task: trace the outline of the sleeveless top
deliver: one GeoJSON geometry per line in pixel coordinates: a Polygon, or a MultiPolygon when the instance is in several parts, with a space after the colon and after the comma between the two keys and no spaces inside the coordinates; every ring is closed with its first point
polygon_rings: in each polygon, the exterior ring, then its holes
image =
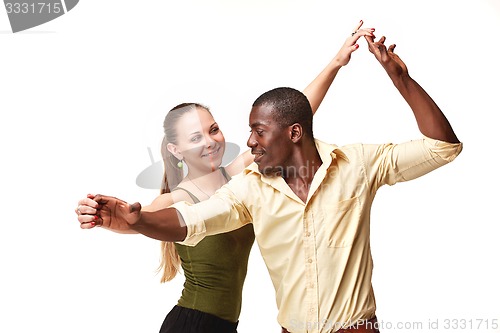
{"type": "MultiPolygon", "coordinates": [[[[255,238],[252,224],[250,224],[230,232],[206,237],[195,246],[187,246],[175,243],[176,248],[181,259],[181,266],[184,272],[185,279],[184,288],[177,305],[187,308],[193,309],[214,315],[220,318],[233,322],[237,322],[240,314],[242,301],[242,290],[247,271],[248,258],[255,238]]],[[[201,201],[185,188],[177,187],[171,191],[180,190],[187,192],[195,203],[201,201]]],[[[231,179],[222,166],[220,170],[226,179],[231,179]]]]}

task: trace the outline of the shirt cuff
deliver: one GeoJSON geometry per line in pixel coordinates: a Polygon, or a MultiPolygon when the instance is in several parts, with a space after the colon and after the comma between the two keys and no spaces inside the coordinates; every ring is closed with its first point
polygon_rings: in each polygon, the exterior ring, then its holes
{"type": "Polygon", "coordinates": [[[463,148],[463,144],[461,142],[457,143],[451,143],[435,139],[430,138],[424,135],[423,137],[426,144],[431,147],[433,152],[437,154],[439,157],[447,162],[452,162],[461,152],[463,148]]]}
{"type": "Polygon", "coordinates": [[[181,216],[180,221],[183,221],[187,228],[187,234],[185,239],[181,242],[176,242],[183,245],[194,246],[202,240],[206,235],[206,227],[203,219],[198,213],[195,207],[194,207],[189,203],[184,201],[182,202],[178,202],[170,206],[171,207],[176,209],[181,216]]]}

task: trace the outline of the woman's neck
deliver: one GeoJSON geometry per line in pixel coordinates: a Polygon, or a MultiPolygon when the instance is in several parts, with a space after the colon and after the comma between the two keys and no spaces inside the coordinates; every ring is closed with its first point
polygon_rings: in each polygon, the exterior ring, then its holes
{"type": "Polygon", "coordinates": [[[188,172],[187,176],[183,179],[180,185],[190,191],[197,196],[200,200],[204,200],[214,194],[218,189],[228,182],[218,167],[215,171],[206,173],[194,171],[188,172]]]}

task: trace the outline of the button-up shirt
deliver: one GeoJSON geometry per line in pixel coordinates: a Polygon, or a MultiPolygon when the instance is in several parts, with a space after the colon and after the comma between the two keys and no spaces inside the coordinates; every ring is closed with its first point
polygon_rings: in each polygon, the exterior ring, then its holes
{"type": "Polygon", "coordinates": [[[256,239],[275,288],[279,324],[292,333],[312,332],[319,333],[333,332],[361,320],[374,318],[376,306],[371,282],[373,265],[370,247],[370,210],[377,190],[380,186],[414,179],[450,162],[461,152],[462,143],[453,144],[425,138],[400,144],[388,144],[378,145],[356,144],[339,147],[315,140],[316,146],[322,162],[313,179],[305,203],[294,193],[282,177],[266,177],[259,173],[257,165],[252,164],[219,190],[210,199],[195,205],[180,203],[173,205],[182,216],[188,230],[184,244],[194,245],[205,236],[232,230],[248,223],[253,223],[256,239]]]}

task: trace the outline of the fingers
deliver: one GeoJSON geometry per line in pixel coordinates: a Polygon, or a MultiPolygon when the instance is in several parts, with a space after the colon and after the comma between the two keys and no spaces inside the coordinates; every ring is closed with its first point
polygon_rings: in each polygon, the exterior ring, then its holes
{"type": "Polygon", "coordinates": [[[369,50],[371,53],[378,54],[385,56],[387,53],[387,49],[384,43],[385,43],[386,37],[382,36],[379,40],[375,42],[375,37],[374,35],[372,36],[365,36],[366,42],[367,40],[369,50]]]}
{"type": "Polygon", "coordinates": [[[138,202],[133,203],[135,204],[130,205],[130,211],[131,213],[136,212],[140,212],[142,207],[141,208],[141,204],[138,202]]]}
{"type": "Polygon", "coordinates": [[[88,195],[87,198],[83,199],[78,202],[78,206],[75,208],[75,212],[78,216],[78,221],[79,219],[80,224],[85,223],[89,223],[93,221],[95,217],[94,217],[97,212],[98,207],[99,209],[99,205],[97,202],[90,198],[90,195],[88,195]]]}
{"type": "Polygon", "coordinates": [[[360,29],[356,31],[351,34],[351,39],[352,37],[354,41],[358,40],[359,38],[363,36],[367,36],[374,37],[374,34],[375,28],[363,28],[365,29],[360,29]]]}
{"type": "Polygon", "coordinates": [[[95,223],[81,223],[80,226],[81,229],[91,229],[97,226],[96,225],[95,223]]]}
{"type": "Polygon", "coordinates": [[[375,28],[366,28],[360,29],[360,28],[364,21],[360,21],[360,22],[356,28],[356,29],[347,40],[345,44],[345,47],[349,47],[349,49],[350,53],[351,53],[358,49],[359,45],[356,43],[360,37],[370,38],[373,42],[375,28]]]}
{"type": "Polygon", "coordinates": [[[103,195],[99,194],[96,194],[91,200],[96,201],[94,202],[98,203],[98,207],[102,205],[104,205],[110,201],[113,201],[125,203],[124,201],[114,197],[110,196],[103,195]]]}
{"type": "Polygon", "coordinates": [[[363,20],[360,20],[359,22],[353,30],[353,31],[351,34],[352,38],[356,36],[356,40],[360,37],[366,35],[370,35],[376,30],[373,28],[365,28],[361,29],[361,27],[363,24],[364,23],[363,20]]]}
{"type": "Polygon", "coordinates": [[[96,202],[97,203],[101,203],[103,204],[107,202],[106,197],[106,196],[100,194],[96,194],[93,198],[92,200],[96,202]]]}
{"type": "Polygon", "coordinates": [[[102,226],[103,225],[103,221],[101,217],[97,215],[95,215],[93,222],[89,223],[93,226],[92,227],[98,226],[102,226]]]}
{"type": "Polygon", "coordinates": [[[97,225],[99,225],[98,222],[100,219],[101,218],[97,215],[93,215],[83,214],[85,215],[80,215],[78,216],[78,220],[80,223],[80,227],[83,229],[89,229],[97,225]]]}
{"type": "Polygon", "coordinates": [[[375,43],[375,39],[376,37],[373,32],[376,30],[374,28],[371,32],[371,34],[364,34],[360,35],[360,37],[363,36],[367,42],[369,50],[373,53],[373,52],[372,48],[374,43],[375,43]]]}
{"type": "Polygon", "coordinates": [[[85,205],[78,205],[75,211],[77,215],[81,215],[88,214],[92,215],[96,214],[97,210],[97,208],[95,208],[85,205]]]}
{"type": "Polygon", "coordinates": [[[388,51],[389,53],[393,53],[396,46],[396,44],[393,44],[389,46],[388,51]]]}
{"type": "Polygon", "coordinates": [[[87,198],[82,199],[78,201],[78,205],[81,206],[87,206],[93,208],[97,208],[98,206],[98,202],[91,198],[87,197],[87,198]]]}
{"type": "Polygon", "coordinates": [[[353,30],[353,34],[351,35],[353,35],[360,29],[364,22],[362,21],[364,20],[360,20],[360,21],[353,30]]]}
{"type": "Polygon", "coordinates": [[[100,207],[99,203],[95,199],[97,195],[92,194],[88,194],[86,198],[80,200],[76,209],[75,208],[75,212],[78,216],[78,220],[82,229],[89,229],[94,228],[97,224],[96,222],[101,219],[96,215],[97,211],[100,207]]]}
{"type": "Polygon", "coordinates": [[[371,38],[372,41],[375,36],[374,35],[375,28],[368,28],[366,29],[361,29],[359,30],[349,38],[348,37],[348,42],[351,42],[349,43],[354,44],[360,37],[371,38]]]}

